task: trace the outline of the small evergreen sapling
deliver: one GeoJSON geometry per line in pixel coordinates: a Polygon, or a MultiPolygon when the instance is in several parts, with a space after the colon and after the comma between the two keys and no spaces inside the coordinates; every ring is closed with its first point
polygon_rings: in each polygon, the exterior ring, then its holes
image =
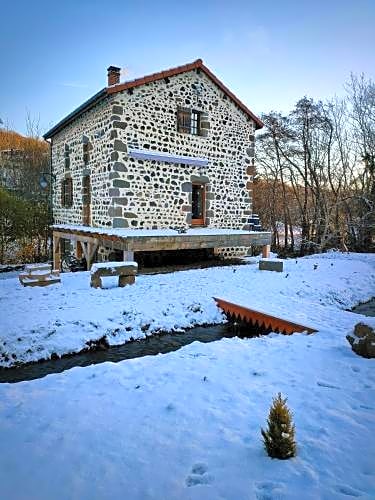
{"type": "Polygon", "coordinates": [[[287,398],[283,399],[280,392],[277,397],[273,398],[273,402],[269,414],[267,422],[268,426],[268,430],[261,429],[261,431],[265,448],[269,456],[273,458],[284,459],[290,458],[296,455],[296,443],[294,439],[295,433],[295,427],[292,421],[292,415],[286,404],[287,398]]]}

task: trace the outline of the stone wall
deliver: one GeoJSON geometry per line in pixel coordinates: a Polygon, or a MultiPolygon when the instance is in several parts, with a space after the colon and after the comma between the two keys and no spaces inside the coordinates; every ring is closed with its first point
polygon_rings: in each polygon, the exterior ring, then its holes
{"type": "Polygon", "coordinates": [[[113,151],[113,146],[111,138],[111,107],[108,102],[111,98],[108,98],[80,116],[53,137],[52,144],[52,160],[53,170],[56,177],[54,184],[53,202],[54,218],[55,223],[76,224],[82,224],[82,210],[83,204],[82,181],[83,176],[89,174],[91,178],[91,225],[99,227],[112,226],[112,218],[109,214],[109,209],[111,202],[109,190],[111,186],[109,177],[112,167],[111,155],[113,151]],[[63,179],[71,176],[73,183],[73,207],[63,208],[61,201],[61,192],[63,179]],[[85,165],[83,141],[88,141],[89,147],[89,160],[85,165]],[[67,147],[69,151],[69,166],[66,165],[67,147]]]}
{"type": "Polygon", "coordinates": [[[252,212],[250,192],[254,170],[254,141],[255,123],[203,73],[196,70],[154,82],[110,96],[85,113],[53,137],[52,160],[56,177],[54,200],[54,216],[57,223],[82,223],[82,176],[91,173],[92,194],[91,221],[92,226],[108,226],[128,228],[151,228],[188,227],[191,223],[191,202],[192,182],[204,183],[206,188],[206,225],[210,227],[233,228],[238,229],[247,228],[247,221],[252,212]],[[202,167],[131,158],[128,153],[128,147],[179,155],[208,158],[208,167],[202,167]],[[202,135],[198,136],[177,132],[177,107],[189,108],[201,112],[202,135]],[[72,176],[74,194],[72,208],[61,207],[61,182],[67,176],[72,176]],[[83,141],[89,142],[90,159],[86,165],[83,160],[83,141]],[[70,166],[66,168],[66,147],[69,152],[70,166]]]}
{"type": "Polygon", "coordinates": [[[157,81],[114,96],[112,121],[116,161],[113,165],[111,190],[113,223],[116,227],[159,228],[181,226],[189,226],[191,222],[191,198],[192,182],[206,183],[206,225],[214,227],[243,229],[251,212],[251,202],[249,191],[252,179],[252,166],[254,162],[254,124],[205,74],[194,71],[165,80],[157,81]],[[136,148],[187,156],[209,158],[208,167],[199,167],[130,158],[127,153],[127,146],[136,148]],[[177,110],[179,106],[193,109],[202,112],[203,137],[177,132],[177,110]]]}

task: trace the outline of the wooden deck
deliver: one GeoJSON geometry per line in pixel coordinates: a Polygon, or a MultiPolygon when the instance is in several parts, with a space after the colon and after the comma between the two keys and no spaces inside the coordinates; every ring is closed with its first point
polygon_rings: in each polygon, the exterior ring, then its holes
{"type": "Polygon", "coordinates": [[[76,243],[76,253],[79,258],[83,253],[90,269],[95,252],[100,245],[124,252],[124,260],[134,260],[134,252],[152,252],[164,250],[202,249],[209,248],[262,246],[264,257],[268,253],[271,237],[271,232],[259,232],[210,228],[188,229],[186,233],[180,233],[174,230],[138,230],[95,228],[88,226],[77,226],[53,225],[54,265],[59,270],[61,260],[60,241],[65,238],[76,243]]]}
{"type": "Polygon", "coordinates": [[[228,317],[237,320],[251,324],[265,330],[273,331],[289,335],[296,332],[302,332],[313,333],[317,331],[317,330],[311,327],[293,322],[287,319],[278,317],[270,314],[252,309],[219,298],[213,297],[219,307],[223,310],[228,317]]]}

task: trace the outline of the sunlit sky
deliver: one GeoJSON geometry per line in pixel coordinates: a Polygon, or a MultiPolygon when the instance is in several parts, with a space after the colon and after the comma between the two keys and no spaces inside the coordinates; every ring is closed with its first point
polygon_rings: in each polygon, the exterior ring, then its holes
{"type": "Polygon", "coordinates": [[[0,26],[1,87],[0,98],[0,117],[6,125],[22,133],[26,132],[25,119],[27,112],[34,118],[40,117],[41,133],[45,131],[88,98],[106,85],[106,69],[110,64],[122,67],[122,81],[190,62],[199,58],[256,114],[272,110],[289,111],[300,97],[306,95],[321,99],[343,94],[343,85],[353,71],[375,79],[375,0],[320,0],[308,1],[276,0],[220,1],[202,0],[176,1],[84,0],[53,2],[23,1],[2,3],[0,26]]]}

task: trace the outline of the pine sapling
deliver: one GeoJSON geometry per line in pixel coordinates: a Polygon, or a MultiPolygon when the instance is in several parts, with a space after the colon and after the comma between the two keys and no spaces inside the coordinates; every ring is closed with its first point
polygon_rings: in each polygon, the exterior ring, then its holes
{"type": "Polygon", "coordinates": [[[292,415],[286,404],[287,398],[283,399],[280,392],[277,397],[273,398],[273,402],[271,406],[267,422],[268,426],[268,430],[261,429],[264,445],[268,455],[273,458],[284,459],[290,458],[296,455],[295,427],[292,421],[292,415]]]}

